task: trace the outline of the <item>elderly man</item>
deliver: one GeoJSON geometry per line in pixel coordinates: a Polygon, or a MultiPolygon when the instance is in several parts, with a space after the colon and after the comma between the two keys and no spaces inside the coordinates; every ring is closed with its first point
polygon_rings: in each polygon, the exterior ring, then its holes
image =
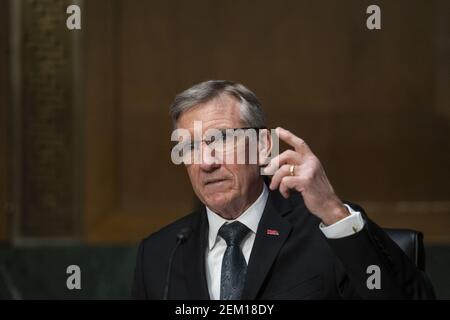
{"type": "MultiPolygon", "coordinates": [[[[319,160],[303,140],[283,128],[276,128],[277,136],[293,148],[271,158],[269,165],[262,169],[262,157],[255,163],[238,163],[221,159],[224,154],[240,152],[226,138],[226,145],[211,153],[210,144],[219,139],[200,139],[183,142],[182,156],[194,191],[203,205],[199,210],[186,216],[144,239],[139,246],[132,296],[139,299],[349,299],[361,298],[409,299],[432,298],[434,293],[425,276],[390,238],[368,218],[361,207],[341,201],[334,191],[319,160]],[[195,151],[200,153],[199,161],[193,161],[195,151]],[[270,181],[261,172],[271,175],[270,181]]],[[[201,122],[202,134],[210,129],[225,130],[264,130],[266,123],[259,101],[253,93],[242,85],[226,81],[207,81],[196,85],[177,95],[171,108],[171,116],[176,129],[183,129],[195,138],[195,123],[201,122]]],[[[271,147],[274,142],[270,135],[262,135],[265,145],[271,147]]]]}

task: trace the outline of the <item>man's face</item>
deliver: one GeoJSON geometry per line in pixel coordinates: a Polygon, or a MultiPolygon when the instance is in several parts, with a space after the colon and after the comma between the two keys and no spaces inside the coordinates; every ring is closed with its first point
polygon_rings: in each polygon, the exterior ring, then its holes
{"type": "MultiPolygon", "coordinates": [[[[231,163],[221,164],[211,160],[211,152],[205,152],[206,147],[204,143],[202,146],[202,159],[201,164],[190,164],[186,165],[187,171],[194,191],[200,200],[213,211],[225,217],[228,217],[236,212],[241,212],[254,202],[261,191],[262,185],[262,180],[259,174],[259,168],[257,164],[239,164],[231,163]]],[[[182,114],[177,123],[177,128],[189,130],[191,137],[194,137],[194,121],[201,121],[202,125],[202,134],[209,129],[241,128],[246,126],[242,121],[240,115],[240,102],[229,96],[224,95],[205,103],[197,106],[182,114]]]]}

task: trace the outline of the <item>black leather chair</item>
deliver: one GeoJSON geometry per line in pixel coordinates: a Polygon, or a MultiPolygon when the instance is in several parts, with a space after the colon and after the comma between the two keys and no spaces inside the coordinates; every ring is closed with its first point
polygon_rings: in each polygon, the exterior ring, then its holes
{"type": "Polygon", "coordinates": [[[418,231],[407,229],[390,229],[384,228],[384,230],[389,236],[405,253],[416,265],[420,270],[425,271],[425,252],[423,242],[423,234],[418,231]]]}
{"type": "Polygon", "coordinates": [[[424,276],[426,290],[428,293],[427,299],[436,299],[436,295],[431,281],[425,274],[425,251],[423,241],[423,234],[418,231],[407,229],[390,229],[384,228],[384,230],[388,235],[405,253],[416,265],[421,271],[424,276]]]}

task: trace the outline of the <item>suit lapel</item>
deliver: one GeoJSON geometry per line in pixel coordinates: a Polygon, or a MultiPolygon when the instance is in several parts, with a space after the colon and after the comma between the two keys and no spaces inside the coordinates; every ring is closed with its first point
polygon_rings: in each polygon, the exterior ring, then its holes
{"type": "Polygon", "coordinates": [[[270,192],[269,197],[260,222],[258,228],[254,244],[252,250],[247,269],[247,273],[242,299],[255,299],[269,271],[281,248],[288,236],[292,228],[291,224],[282,217],[292,209],[290,202],[282,197],[278,191],[270,192]]]}
{"type": "Polygon", "coordinates": [[[203,207],[198,213],[191,226],[192,230],[193,230],[191,235],[183,246],[182,254],[183,262],[183,267],[185,271],[185,275],[189,294],[189,299],[194,299],[205,300],[210,299],[207,286],[205,264],[205,253],[208,228],[205,209],[203,207]]]}
{"type": "MultiPolygon", "coordinates": [[[[245,285],[243,290],[242,299],[255,299],[264,281],[282,246],[291,232],[292,226],[284,217],[292,208],[290,201],[283,198],[278,191],[270,192],[270,193],[259,225],[249,261],[245,285]]],[[[205,254],[207,242],[208,228],[208,223],[204,206],[201,208],[191,224],[192,234],[182,246],[182,256],[189,298],[203,300],[210,299],[206,280],[205,259],[205,254]]]]}

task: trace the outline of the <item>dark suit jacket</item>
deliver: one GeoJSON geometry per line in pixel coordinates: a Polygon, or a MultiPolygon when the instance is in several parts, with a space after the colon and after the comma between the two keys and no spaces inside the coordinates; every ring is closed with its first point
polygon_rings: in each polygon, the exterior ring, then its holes
{"type": "MultiPolygon", "coordinates": [[[[434,294],[424,275],[390,238],[378,226],[368,219],[361,207],[350,204],[354,209],[362,212],[366,222],[364,229],[356,234],[340,239],[327,239],[319,229],[320,220],[308,211],[300,194],[296,193],[286,200],[276,191],[271,191],[260,222],[248,265],[247,274],[242,299],[364,299],[368,298],[389,299],[414,299],[433,298],[434,294]],[[379,265],[381,272],[381,289],[367,289],[367,280],[370,275],[366,272],[369,265],[379,265]],[[279,235],[267,235],[267,229],[277,230],[279,235]]],[[[209,299],[205,270],[205,252],[207,243],[208,223],[205,207],[167,226],[143,240],[139,246],[132,294],[135,299],[162,299],[164,290],[170,254],[176,243],[177,234],[185,227],[193,229],[188,239],[179,246],[174,255],[168,299],[209,299]]]]}

